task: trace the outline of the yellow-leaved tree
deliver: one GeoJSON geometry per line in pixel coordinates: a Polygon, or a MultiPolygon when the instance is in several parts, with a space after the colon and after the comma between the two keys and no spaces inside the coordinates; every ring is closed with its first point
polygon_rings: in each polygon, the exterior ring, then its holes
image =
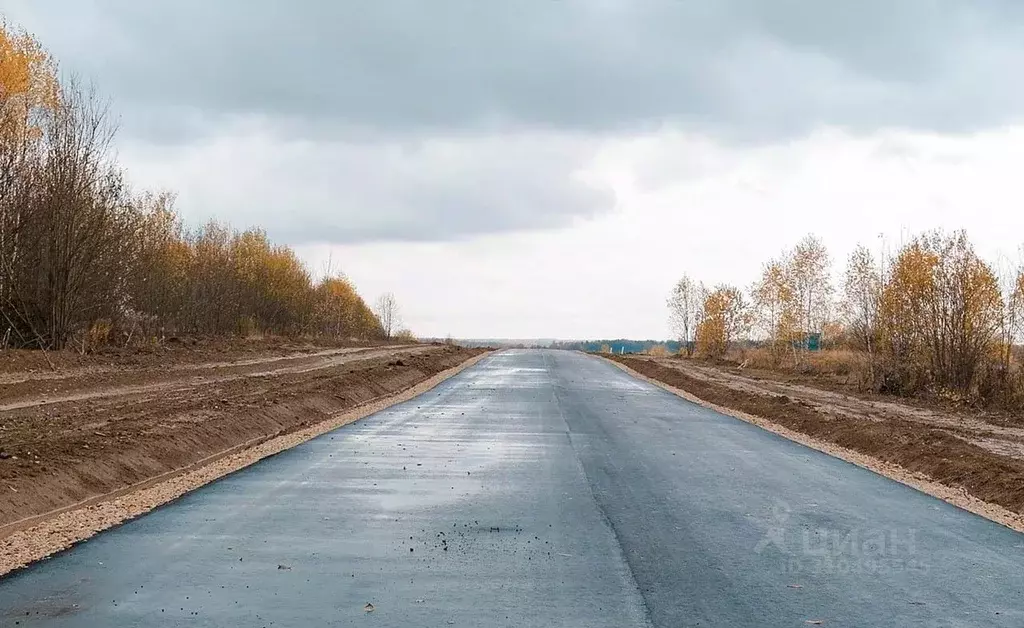
{"type": "Polygon", "coordinates": [[[789,270],[789,263],[785,260],[773,260],[763,266],[761,278],[751,287],[754,321],[767,340],[769,348],[776,359],[799,338],[799,323],[801,309],[789,270]]]}
{"type": "Polygon", "coordinates": [[[36,117],[42,112],[56,108],[60,100],[55,61],[34,37],[5,23],[0,23],[0,138],[5,144],[23,142],[26,134],[38,138],[36,117]]]}
{"type": "Polygon", "coordinates": [[[717,287],[706,295],[702,304],[700,321],[696,330],[697,351],[702,355],[713,357],[724,355],[732,342],[749,329],[751,317],[742,293],[738,288],[724,284],[717,287]]]}
{"type": "Polygon", "coordinates": [[[880,308],[882,344],[890,359],[890,380],[887,387],[908,393],[927,384],[967,393],[972,393],[980,364],[995,345],[1003,304],[998,282],[992,269],[977,256],[965,233],[960,231],[950,235],[934,232],[916,238],[899,252],[882,293],[880,308]]]}
{"type": "MultiPolygon", "coordinates": [[[[17,304],[22,311],[25,305],[16,303],[18,297],[13,279],[25,245],[21,236],[22,227],[28,219],[27,205],[32,198],[37,164],[40,157],[40,119],[56,107],[57,93],[56,68],[50,56],[35,38],[0,21],[0,307],[5,315],[19,317],[12,311],[17,304]]],[[[11,331],[8,326],[4,339],[11,331]]]]}
{"type": "Polygon", "coordinates": [[[318,333],[337,338],[363,338],[376,336],[379,331],[378,322],[349,279],[343,275],[324,278],[317,286],[314,316],[318,333]]]}
{"type": "Polygon", "coordinates": [[[799,305],[798,321],[800,334],[821,333],[831,314],[832,285],[830,275],[831,261],[827,250],[819,238],[809,234],[797,244],[788,258],[788,268],[787,273],[795,298],[799,305]]]}
{"type": "Polygon", "coordinates": [[[133,194],[113,151],[114,132],[105,102],[76,79],[58,80],[55,62],[34,37],[0,23],[0,347],[19,346],[59,349],[71,346],[84,352],[103,342],[157,342],[171,335],[327,334],[335,338],[381,338],[383,327],[346,279],[334,276],[317,283],[292,248],[273,243],[265,232],[255,227],[240,232],[213,221],[197,229],[186,229],[175,210],[173,193],[133,194]]]}

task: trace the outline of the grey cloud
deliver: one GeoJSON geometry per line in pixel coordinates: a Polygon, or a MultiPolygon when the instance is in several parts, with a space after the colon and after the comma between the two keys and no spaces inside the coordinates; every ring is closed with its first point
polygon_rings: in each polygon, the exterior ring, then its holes
{"type": "Polygon", "coordinates": [[[523,128],[575,129],[593,131],[651,128],[664,123],[741,140],[780,139],[821,123],[868,131],[885,125],[963,131],[1015,120],[1024,105],[1024,89],[1009,77],[1024,58],[1024,9],[1010,0],[866,0],[854,3],[807,0],[522,0],[501,3],[475,0],[328,0],[286,3],[277,0],[141,2],[107,0],[71,7],[57,0],[20,0],[14,17],[47,24],[47,42],[72,66],[95,78],[118,98],[127,131],[167,142],[190,137],[202,128],[162,124],[159,111],[195,107],[211,113],[266,116],[297,127],[307,134],[381,133],[385,135],[523,128]]]}
{"type": "Polygon", "coordinates": [[[487,232],[558,227],[611,209],[616,201],[614,193],[577,178],[604,139],[669,127],[716,142],[777,142],[797,137],[822,124],[858,132],[900,127],[948,132],[973,131],[1016,120],[1024,107],[1024,86],[1014,78],[1024,62],[1024,4],[1016,0],[494,0],[168,0],[132,1],[0,0],[0,13],[34,31],[69,70],[94,79],[119,112],[128,165],[149,174],[141,179],[181,190],[182,208],[197,220],[214,214],[238,224],[261,224],[285,241],[449,240],[487,232]],[[258,146],[233,133],[249,125],[258,129],[258,146]]]}
{"type": "Polygon", "coordinates": [[[325,242],[348,243],[383,240],[426,241],[453,240],[481,233],[564,227],[577,218],[595,215],[611,210],[616,201],[613,191],[586,179],[585,167],[594,149],[592,139],[574,136],[530,135],[435,139],[419,142],[357,143],[275,142],[272,138],[243,134],[219,141],[219,146],[174,151],[176,156],[170,161],[150,144],[131,147],[126,157],[140,165],[143,176],[155,176],[151,184],[158,185],[161,172],[174,171],[182,209],[194,224],[213,214],[228,219],[237,226],[259,225],[267,229],[271,236],[292,243],[325,242]]]}

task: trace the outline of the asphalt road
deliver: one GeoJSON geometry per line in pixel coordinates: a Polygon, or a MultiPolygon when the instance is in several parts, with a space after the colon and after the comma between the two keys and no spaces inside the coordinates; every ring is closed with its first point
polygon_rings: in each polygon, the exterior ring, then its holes
{"type": "Polygon", "coordinates": [[[604,361],[568,352],[510,351],[493,355],[427,394],[270,458],[0,582],[0,626],[566,626],[595,627],[664,626],[849,626],[1024,626],[1024,536],[878,476],[693,404],[630,377],[604,361]]]}

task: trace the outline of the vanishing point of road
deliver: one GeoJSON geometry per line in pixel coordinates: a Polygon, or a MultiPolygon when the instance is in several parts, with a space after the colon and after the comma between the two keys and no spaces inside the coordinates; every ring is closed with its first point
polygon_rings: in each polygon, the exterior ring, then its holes
{"type": "Polygon", "coordinates": [[[678,398],[593,357],[562,351],[510,350],[490,356],[426,394],[274,456],[0,581],[0,626],[244,626],[248,627],[379,626],[777,627],[786,626],[1024,626],[1024,536],[867,471],[678,398]]]}

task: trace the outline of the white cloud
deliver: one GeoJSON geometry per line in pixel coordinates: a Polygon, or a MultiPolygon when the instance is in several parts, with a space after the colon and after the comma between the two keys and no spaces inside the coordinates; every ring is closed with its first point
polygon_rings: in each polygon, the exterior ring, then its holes
{"type": "Polygon", "coordinates": [[[878,251],[882,232],[890,249],[897,247],[901,236],[935,228],[967,228],[983,256],[1013,255],[1024,240],[1024,180],[1015,169],[1024,155],[1024,128],[1014,127],[966,136],[947,137],[890,131],[863,138],[828,129],[803,140],[754,149],[723,146],[705,138],[670,132],[639,137],[608,138],[591,163],[588,173],[613,187],[619,199],[618,210],[556,231],[483,236],[466,242],[343,246],[311,245],[298,249],[318,269],[330,253],[370,298],[387,289],[395,292],[404,308],[407,323],[421,335],[482,337],[668,337],[664,298],[682,271],[710,283],[727,282],[745,286],[758,275],[760,264],[811,231],[825,239],[839,271],[849,251],[860,242],[878,251]]]}

